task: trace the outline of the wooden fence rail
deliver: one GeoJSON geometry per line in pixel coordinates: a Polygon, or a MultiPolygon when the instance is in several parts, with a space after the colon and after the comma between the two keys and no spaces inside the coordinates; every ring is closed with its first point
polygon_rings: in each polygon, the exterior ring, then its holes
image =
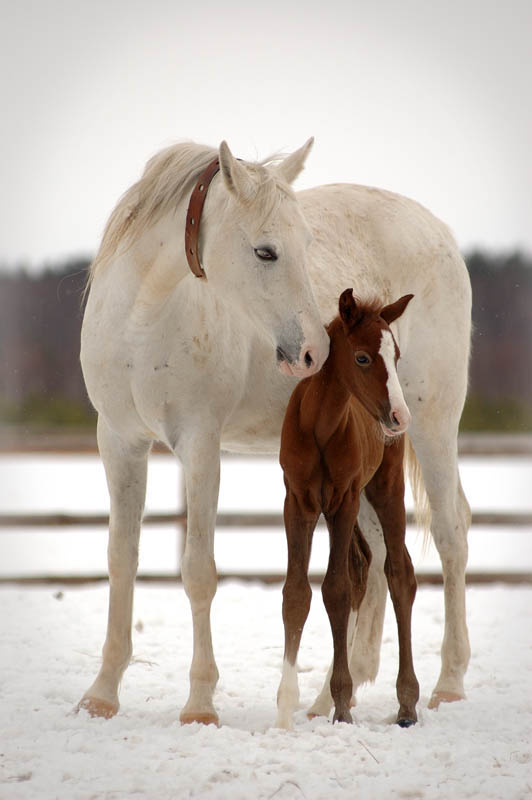
{"type": "MultiPolygon", "coordinates": [[[[51,528],[67,531],[72,527],[107,526],[109,521],[108,514],[79,514],[54,513],[50,514],[0,514],[0,531],[16,528],[45,532],[51,528]]],[[[268,528],[282,528],[284,518],[279,513],[232,512],[217,515],[217,527],[221,529],[268,528]]],[[[12,576],[0,578],[0,585],[16,583],[20,585],[53,584],[76,585],[107,581],[107,576],[103,574],[83,575],[76,576],[63,574],[53,575],[46,574],[39,576],[12,576]]],[[[466,577],[467,585],[501,583],[509,585],[522,584],[532,584],[532,573],[521,571],[493,571],[487,572],[469,571],[466,577]]],[[[473,516],[473,525],[504,526],[514,531],[517,527],[532,527],[532,513],[475,512],[473,516]]],[[[186,526],[186,512],[174,513],[145,514],[144,524],[175,524],[182,550],[186,526]]],[[[260,582],[265,584],[282,583],[285,577],[283,573],[267,573],[223,572],[218,575],[221,580],[234,579],[260,582]]],[[[180,574],[144,574],[138,575],[137,580],[143,582],[175,583],[180,581],[180,574]]],[[[441,585],[443,580],[440,572],[417,571],[417,581],[419,585],[441,585]]],[[[308,575],[312,583],[322,582],[323,575],[315,573],[308,575]]],[[[410,525],[414,522],[413,514],[409,513],[406,518],[410,525]]]]}
{"type": "MultiPolygon", "coordinates": [[[[34,527],[40,529],[51,527],[65,528],[72,526],[87,527],[109,526],[109,516],[105,514],[96,514],[43,513],[39,514],[0,514],[0,528],[23,528],[34,527]]],[[[278,528],[284,526],[282,514],[271,512],[234,512],[217,514],[216,526],[220,528],[261,528],[266,527],[278,528]]],[[[473,513],[472,525],[519,527],[527,526],[532,527],[532,512],[508,512],[480,511],[473,513]]],[[[146,514],[143,519],[143,524],[160,525],[175,524],[185,526],[187,517],[185,511],[174,513],[158,513],[146,514]]],[[[407,512],[407,525],[415,524],[414,514],[407,512]]]]}
{"type": "MultiPolygon", "coordinates": [[[[16,529],[46,532],[51,528],[67,531],[72,527],[96,527],[107,526],[109,522],[108,514],[100,513],[1,513],[0,518],[0,532],[16,529]]],[[[532,453],[532,434],[514,436],[462,434],[459,439],[459,452],[461,456],[531,457],[532,453]]],[[[7,452],[93,452],[95,448],[94,437],[91,433],[78,441],[68,437],[43,437],[36,447],[34,439],[22,447],[20,437],[0,440],[0,450],[7,452]]],[[[281,513],[261,512],[218,513],[216,525],[219,529],[270,528],[283,528],[283,517],[281,513]]],[[[532,512],[504,512],[481,510],[473,513],[472,526],[506,527],[513,531],[525,527],[532,528],[532,512]]],[[[0,584],[11,583],[31,584],[56,583],[68,585],[107,580],[106,575],[44,575],[38,576],[0,578],[0,584]]],[[[511,571],[485,572],[467,572],[467,584],[481,584],[499,582],[508,584],[525,583],[532,584],[532,573],[511,571]]],[[[186,527],[186,510],[180,510],[175,513],[146,513],[142,523],[152,525],[174,525],[179,538],[178,549],[182,549],[186,527]]],[[[221,579],[255,580],[265,583],[283,582],[284,574],[238,573],[227,572],[220,575],[221,579]]],[[[137,581],[175,582],[180,580],[179,574],[155,575],[140,574],[137,581]]],[[[418,584],[442,584],[442,578],[440,573],[418,572],[418,584]]],[[[314,574],[309,577],[314,582],[322,580],[322,575],[314,574]]],[[[414,524],[413,513],[407,513],[407,524],[414,524]]]]}

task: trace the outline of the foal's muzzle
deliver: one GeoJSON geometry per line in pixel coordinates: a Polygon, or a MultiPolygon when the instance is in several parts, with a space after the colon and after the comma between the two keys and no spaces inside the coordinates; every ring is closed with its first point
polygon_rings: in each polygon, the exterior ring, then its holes
{"type": "Polygon", "coordinates": [[[381,419],[380,422],[382,428],[385,436],[391,437],[403,434],[408,428],[411,420],[411,416],[406,404],[401,408],[391,409],[389,413],[385,419],[381,419]]]}

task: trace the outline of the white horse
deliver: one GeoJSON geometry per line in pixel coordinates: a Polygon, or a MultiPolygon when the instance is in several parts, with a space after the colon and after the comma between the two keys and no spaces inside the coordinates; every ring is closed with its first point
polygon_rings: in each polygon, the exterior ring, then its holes
{"type": "MultiPolygon", "coordinates": [[[[296,378],[318,370],[328,355],[328,340],[322,325],[335,315],[340,291],[352,285],[359,296],[378,295],[385,303],[408,292],[416,295],[407,313],[393,327],[402,355],[398,371],[412,418],[410,436],[430,504],[432,533],[444,567],[445,623],[441,673],[429,704],[464,698],[463,680],[470,654],[465,617],[465,573],[470,512],[460,484],[457,463],[457,430],[466,392],[470,334],[471,290],[465,265],[447,228],[417,203],[389,192],[355,185],[328,185],[294,194],[290,186],[303,167],[311,141],[285,159],[253,164],[236,160],[225,142],[217,150],[191,143],[172,146],[150,160],[141,179],[127,191],[112,214],[92,269],[82,333],[81,361],[88,392],[98,414],[98,446],[105,466],[111,504],[108,556],[110,584],[109,617],[101,670],[79,704],[93,715],[112,716],[119,710],[118,688],[132,653],[131,634],[132,602],[149,451],[154,440],[162,441],[182,460],[187,494],[187,533],[181,573],[192,611],[194,641],[188,700],[180,716],[182,722],[218,723],[212,699],[218,676],[211,640],[210,609],[217,583],[213,546],[219,484],[220,451],[277,453],[284,412],[296,378]],[[184,249],[185,227],[196,226],[202,220],[196,255],[196,277],[188,267],[184,249]],[[196,181],[205,206],[187,215],[189,200],[196,181]],[[205,169],[218,157],[219,171],[205,169]]],[[[362,503],[360,524],[374,552],[366,595],[360,614],[351,669],[354,690],[377,674],[386,594],[382,532],[372,506],[362,503]]],[[[327,680],[310,713],[328,715],[332,701],[327,680]]]]}

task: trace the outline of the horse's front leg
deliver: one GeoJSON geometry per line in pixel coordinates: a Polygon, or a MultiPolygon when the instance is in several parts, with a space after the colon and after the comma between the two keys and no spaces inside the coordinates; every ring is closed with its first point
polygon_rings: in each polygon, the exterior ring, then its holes
{"type": "Polygon", "coordinates": [[[282,610],[285,635],[285,643],[282,675],[277,696],[278,715],[276,724],[278,728],[292,729],[292,716],[299,703],[299,694],[296,662],[303,629],[311,604],[312,592],[308,578],[308,570],[313,534],[319,515],[319,510],[311,511],[304,508],[296,493],[287,488],[284,510],[284,516],[288,554],[287,576],[283,590],[283,601],[282,610]]]}
{"type": "Polygon", "coordinates": [[[384,568],[394,608],[397,623],[399,644],[399,669],[396,687],[399,709],[396,722],[402,727],[408,727],[417,721],[416,704],[419,698],[419,685],[414,671],[411,638],[411,621],[412,609],[417,587],[413,566],[405,543],[406,519],[404,500],[404,486],[403,461],[404,443],[402,439],[385,448],[381,465],[366,488],[366,496],[374,508],[381,523],[387,552],[384,568]]]}
{"type": "Polygon", "coordinates": [[[117,713],[119,708],[118,691],[122,676],[130,661],[132,650],[131,630],[134,584],[138,563],[138,549],[141,521],[145,498],[148,455],[151,443],[145,441],[127,442],[117,436],[108,426],[100,415],[98,422],[98,446],[105,469],[110,496],[110,519],[108,553],[109,583],[109,606],[107,632],[103,652],[103,662],[97,677],[82,699],[78,707],[87,710],[91,716],[111,717],[117,713]]]}
{"type": "Polygon", "coordinates": [[[218,678],[218,671],[214,657],[211,634],[210,611],[217,585],[217,576],[214,558],[214,534],[218,499],[220,472],[220,437],[218,428],[202,420],[196,425],[189,423],[187,434],[180,439],[176,450],[183,464],[187,503],[187,528],[185,549],[181,566],[184,587],[191,605],[193,628],[193,654],[190,672],[190,691],[188,699],[179,717],[182,723],[200,722],[206,724],[218,724],[218,716],[213,705],[213,696],[218,678]]]}
{"type": "Polygon", "coordinates": [[[330,553],[327,571],[322,586],[322,594],[331,627],[334,651],[330,688],[335,707],[333,721],[352,722],[350,707],[353,685],[349,670],[347,641],[348,635],[348,621],[353,608],[353,590],[350,572],[349,559],[353,538],[353,533],[358,511],[358,491],[354,492],[349,491],[344,498],[338,510],[332,514],[325,514],[330,536],[330,553]]]}

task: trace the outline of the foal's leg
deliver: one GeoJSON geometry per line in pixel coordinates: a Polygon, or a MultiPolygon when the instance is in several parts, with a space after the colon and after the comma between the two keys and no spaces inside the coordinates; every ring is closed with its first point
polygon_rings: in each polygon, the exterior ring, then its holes
{"type": "Polygon", "coordinates": [[[380,663],[380,653],[388,587],[384,571],[386,552],[381,524],[375,511],[368,501],[364,492],[362,492],[358,520],[371,552],[366,591],[359,610],[356,630],[350,653],[350,671],[353,682],[353,701],[358,687],[366,683],[375,681],[380,663]]]}
{"type": "Polygon", "coordinates": [[[331,546],[328,566],[322,587],[322,594],[331,626],[334,650],[333,665],[330,683],[330,688],[335,707],[334,721],[352,722],[350,707],[352,692],[352,681],[348,665],[347,638],[349,617],[352,612],[353,592],[349,563],[353,541],[353,533],[358,510],[358,493],[347,492],[339,508],[334,514],[326,515],[327,524],[329,529],[331,546]]]}
{"type": "Polygon", "coordinates": [[[469,662],[470,648],[466,623],[465,592],[465,575],[468,554],[467,535],[471,520],[471,513],[461,485],[458,469],[457,446],[457,428],[442,414],[441,419],[422,421],[419,414],[408,431],[422,470],[423,478],[431,509],[431,532],[441,559],[444,583],[445,626],[441,652],[442,662],[440,675],[429,703],[429,708],[437,708],[440,702],[450,702],[465,698],[463,679],[469,662]]]}
{"type": "Polygon", "coordinates": [[[193,656],[190,671],[190,693],[186,704],[179,715],[182,723],[200,722],[206,724],[218,724],[218,716],[214,708],[212,699],[218,678],[218,670],[215,662],[212,644],[210,616],[211,604],[217,588],[217,576],[214,558],[214,536],[220,477],[220,440],[218,427],[203,419],[196,425],[190,422],[186,433],[180,439],[176,448],[183,464],[187,502],[187,527],[185,548],[181,568],[184,587],[191,605],[193,626],[193,656]]]}
{"type": "Polygon", "coordinates": [[[130,660],[132,651],[131,630],[134,584],[138,562],[138,548],[141,520],[145,499],[147,467],[147,459],[151,443],[145,441],[129,443],[117,438],[100,415],[98,422],[98,446],[105,468],[110,497],[110,519],[108,553],[109,581],[109,608],[107,633],[103,651],[103,662],[97,677],[80,702],[79,707],[87,710],[91,716],[111,717],[117,713],[119,708],[118,689],[123,674],[130,660]]]}
{"type": "Polygon", "coordinates": [[[312,592],[308,578],[308,571],[313,534],[319,515],[319,511],[311,512],[304,509],[298,499],[297,495],[288,489],[284,507],[284,516],[288,553],[287,575],[283,591],[283,602],[282,609],[285,634],[285,643],[282,675],[277,696],[277,704],[278,710],[276,727],[292,729],[292,716],[299,703],[299,694],[296,662],[303,629],[311,604],[312,592]]]}
{"type": "Polygon", "coordinates": [[[403,465],[404,439],[399,440],[385,447],[381,465],[366,488],[366,495],[376,511],[381,523],[387,551],[387,555],[384,567],[397,621],[399,644],[399,669],[396,687],[400,706],[396,722],[402,727],[407,727],[417,722],[416,705],[419,698],[419,685],[414,672],[411,639],[411,614],[416,591],[416,582],[412,563],[405,544],[406,518],[404,503],[404,484],[403,465]]]}
{"type": "MultiPolygon", "coordinates": [[[[369,544],[372,556],[369,566],[366,591],[358,612],[352,611],[349,618],[347,643],[350,672],[353,684],[352,706],[356,704],[356,692],[359,686],[375,680],[379,668],[380,652],[387,594],[387,583],[384,571],[384,564],[386,553],[381,526],[374,510],[362,491],[358,519],[366,540],[369,544]]],[[[330,688],[330,680],[332,673],[332,662],[320,692],[308,713],[309,718],[322,715],[328,716],[333,704],[330,688]]]]}

